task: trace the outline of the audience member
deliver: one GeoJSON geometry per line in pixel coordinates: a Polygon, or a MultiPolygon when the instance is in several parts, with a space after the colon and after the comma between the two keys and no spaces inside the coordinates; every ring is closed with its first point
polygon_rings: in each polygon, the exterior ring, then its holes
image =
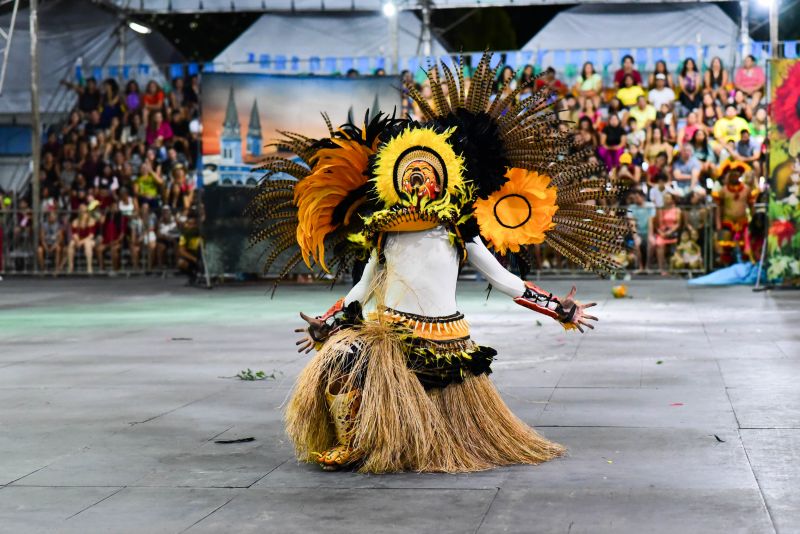
{"type": "Polygon", "coordinates": [[[119,211],[118,204],[113,203],[108,206],[100,220],[99,239],[96,245],[96,253],[99,269],[104,271],[104,265],[105,253],[108,252],[110,256],[112,269],[116,271],[120,269],[120,258],[122,247],[127,236],[128,226],[128,219],[119,211]]]}
{"type": "Polygon", "coordinates": [[[673,89],[666,84],[666,75],[662,73],[655,74],[655,84],[649,90],[647,98],[650,103],[656,109],[660,109],[663,104],[667,104],[672,106],[675,100],[675,94],[673,89]]]}
{"type": "Polygon", "coordinates": [[[42,272],[46,272],[46,260],[52,257],[53,261],[53,270],[56,274],[62,266],[62,259],[64,232],[55,210],[49,210],[40,228],[40,232],[39,245],[37,253],[37,259],[39,268],[42,272]]]}
{"type": "Polygon", "coordinates": [[[620,69],[615,72],[614,79],[614,83],[617,88],[620,88],[624,86],[624,79],[626,75],[630,75],[632,78],[634,83],[631,85],[637,85],[641,86],[642,82],[641,74],[635,69],[633,57],[630,55],[625,55],[622,60],[622,65],[620,69]]]}
{"type": "Polygon", "coordinates": [[[556,78],[556,70],[552,67],[548,67],[545,72],[545,75],[536,79],[535,88],[538,90],[546,86],[549,88],[554,98],[565,95],[568,89],[561,81],[556,78]]]}
{"type": "Polygon", "coordinates": [[[701,164],[695,156],[691,144],[684,144],[681,148],[679,157],[672,162],[672,169],[673,187],[684,197],[698,184],[701,170],[701,164]]]}
{"type": "Polygon", "coordinates": [[[753,105],[757,105],[760,101],[763,94],[766,81],[766,77],[762,68],[756,64],[756,60],[754,56],[748,55],[744,60],[743,64],[737,69],[734,78],[734,84],[736,89],[741,91],[749,98],[753,105]]]}
{"type": "Polygon", "coordinates": [[[713,129],[717,121],[723,116],[719,106],[716,103],[713,96],[710,92],[706,92],[703,96],[701,104],[700,115],[700,119],[702,123],[709,131],[713,129]]]}
{"type": "Polygon", "coordinates": [[[713,178],[718,160],[715,152],[711,147],[705,129],[697,129],[694,133],[690,140],[687,141],[691,147],[695,158],[699,161],[701,166],[699,175],[713,178]]]}
{"type": "Polygon", "coordinates": [[[656,120],[656,108],[647,102],[647,99],[643,94],[637,98],[636,105],[631,108],[628,112],[628,116],[635,119],[640,129],[644,130],[650,127],[651,123],[656,120]]]}
{"type": "MultiPolygon", "coordinates": [[[[664,80],[665,87],[674,90],[674,85],[672,75],[668,70],[666,62],[663,60],[657,60],[654,66],[654,71],[648,76],[648,89],[652,91],[653,89],[657,88],[657,81],[660,75],[664,76],[660,79],[664,80]]],[[[673,100],[674,98],[674,91],[673,93],[673,100]]]]}
{"type": "Polygon", "coordinates": [[[679,76],[680,92],[679,99],[686,112],[690,111],[700,106],[702,102],[702,80],[696,64],[693,58],[687,58],[684,62],[679,76]]]}
{"type": "Polygon", "coordinates": [[[608,120],[608,124],[604,128],[601,133],[600,145],[598,147],[598,154],[609,171],[618,165],[620,156],[624,150],[627,144],[625,129],[621,126],[620,119],[615,115],[611,115],[608,120]]]}
{"type": "Polygon", "coordinates": [[[761,176],[759,157],[760,159],[760,154],[756,145],[751,139],[750,132],[748,129],[743,129],[740,133],[740,138],[735,147],[735,151],[733,153],[733,158],[734,160],[743,162],[751,166],[755,171],[757,176],[761,176]]]}
{"type": "Polygon", "coordinates": [[[644,154],[644,159],[650,166],[655,165],[659,155],[664,153],[665,157],[665,163],[669,163],[671,161],[672,151],[672,145],[665,141],[663,135],[663,130],[657,127],[651,126],[648,130],[648,137],[644,154]]]}
{"type": "Polygon", "coordinates": [[[676,204],[676,199],[670,191],[663,194],[663,205],[657,209],[653,224],[654,237],[653,242],[655,249],[658,266],[662,276],[668,275],[666,259],[669,247],[677,242],[678,232],[682,223],[682,213],[676,204]]]}
{"type": "Polygon", "coordinates": [[[678,131],[677,140],[679,144],[684,144],[690,142],[697,130],[705,128],[699,123],[697,111],[692,111],[687,114],[685,123],[678,131]]]}
{"type": "Polygon", "coordinates": [[[646,260],[648,257],[648,237],[652,232],[651,226],[653,217],[655,216],[656,209],[652,202],[648,202],[642,190],[640,189],[633,189],[628,196],[628,210],[635,224],[634,253],[639,273],[646,268],[646,260]]]}
{"type": "Polygon", "coordinates": [[[704,78],[704,85],[706,89],[710,91],[713,97],[724,103],[728,102],[731,86],[729,76],[727,71],[724,67],[721,59],[715,56],[712,60],[709,68],[705,71],[704,78]]]}
{"type": "Polygon", "coordinates": [[[78,211],[78,216],[71,222],[71,231],[72,237],[68,245],[68,273],[74,273],[74,261],[76,252],[80,250],[84,252],[86,263],[86,270],[89,274],[93,274],[93,265],[92,263],[95,244],[96,221],[90,213],[86,204],[80,204],[78,211]]]}
{"type": "Polygon", "coordinates": [[[717,120],[713,128],[713,133],[716,140],[722,144],[726,144],[730,141],[736,143],[740,140],[742,131],[750,129],[747,121],[741,117],[737,115],[737,109],[735,105],[731,103],[725,107],[725,116],[717,120]]]}
{"type": "Polygon", "coordinates": [[[625,74],[622,81],[622,85],[617,92],[616,95],[624,107],[629,108],[635,105],[640,96],[646,96],[642,86],[635,82],[634,76],[630,74],[625,74]]]}
{"type": "Polygon", "coordinates": [[[587,61],[583,66],[575,88],[581,108],[586,106],[587,101],[591,101],[594,109],[599,108],[603,88],[602,77],[595,71],[593,63],[587,61]]]}

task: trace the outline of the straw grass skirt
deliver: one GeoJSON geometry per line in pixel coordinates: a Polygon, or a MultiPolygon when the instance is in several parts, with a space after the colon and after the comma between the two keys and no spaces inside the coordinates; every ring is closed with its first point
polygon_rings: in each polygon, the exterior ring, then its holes
{"type": "Polygon", "coordinates": [[[563,447],[544,438],[510,412],[486,374],[465,376],[462,382],[426,391],[407,363],[407,340],[391,324],[369,321],[359,326],[339,331],[330,338],[300,374],[285,413],[287,432],[294,443],[298,460],[314,463],[317,452],[322,452],[337,444],[325,396],[330,383],[336,382],[344,392],[357,387],[362,393],[361,404],[355,423],[353,446],[362,458],[357,470],[366,473],[382,473],[406,471],[455,473],[478,471],[511,464],[537,464],[564,454],[563,447]]]}

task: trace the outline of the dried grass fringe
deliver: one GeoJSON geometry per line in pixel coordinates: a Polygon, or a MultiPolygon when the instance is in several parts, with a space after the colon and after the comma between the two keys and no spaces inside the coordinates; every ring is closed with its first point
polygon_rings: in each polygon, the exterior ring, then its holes
{"type": "MultiPolygon", "coordinates": [[[[298,459],[309,462],[316,461],[316,453],[325,451],[337,443],[325,396],[328,385],[336,382],[342,392],[360,387],[362,391],[361,405],[355,423],[353,446],[364,456],[359,471],[366,473],[383,473],[405,471],[457,473],[479,471],[510,464],[537,464],[565,454],[564,447],[545,439],[514,415],[505,404],[487,375],[468,376],[463,383],[453,383],[444,388],[426,391],[406,363],[406,342],[392,323],[384,322],[380,313],[378,319],[334,334],[299,375],[285,413],[286,429],[295,446],[298,459]],[[354,345],[359,347],[356,357],[352,355],[354,345]]],[[[380,307],[384,302],[388,265],[376,275],[363,302],[374,300],[380,307]]]]}
{"type": "Polygon", "coordinates": [[[342,392],[358,386],[353,382],[361,369],[366,369],[360,409],[356,420],[354,447],[364,455],[359,472],[380,473],[406,471],[456,473],[478,471],[511,464],[537,464],[564,454],[563,447],[544,438],[510,412],[487,375],[466,377],[465,382],[426,392],[413,372],[407,368],[403,338],[386,323],[368,322],[361,326],[336,333],[300,374],[285,414],[287,431],[294,443],[298,459],[310,462],[315,460],[315,452],[323,452],[337,442],[324,397],[329,383],[338,380],[344,383],[342,392]],[[350,358],[353,345],[359,345],[360,351],[350,372],[344,371],[345,362],[350,358]]]}

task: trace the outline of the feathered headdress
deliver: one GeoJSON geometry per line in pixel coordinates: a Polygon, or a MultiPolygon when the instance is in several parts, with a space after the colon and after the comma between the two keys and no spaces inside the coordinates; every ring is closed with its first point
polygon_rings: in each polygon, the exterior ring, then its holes
{"type": "Polygon", "coordinates": [[[455,128],[452,144],[465,158],[465,182],[474,186],[476,200],[474,206],[477,224],[468,225],[462,234],[467,239],[479,231],[483,238],[499,252],[516,252],[523,246],[545,242],[572,261],[587,268],[607,273],[620,269],[611,255],[624,249],[623,239],[629,228],[623,210],[596,205],[615,202],[621,192],[619,182],[606,176],[605,169],[593,155],[592,147],[580,145],[570,125],[558,118],[558,100],[547,84],[538,89],[531,86],[535,80],[520,84],[511,92],[508,79],[492,99],[492,86],[503,64],[491,68],[491,53],[485,52],[477,66],[467,90],[461,63],[455,66],[456,76],[443,61],[441,65],[447,96],[443,92],[439,67],[431,64],[427,73],[433,97],[430,104],[410,84],[406,88],[424,115],[424,120],[441,128],[455,128]]]}
{"type": "Polygon", "coordinates": [[[544,242],[575,263],[604,273],[619,269],[612,256],[621,250],[628,225],[621,209],[596,205],[616,201],[620,184],[609,178],[589,147],[580,146],[568,124],[558,118],[556,99],[547,85],[535,91],[528,82],[510,92],[507,81],[493,99],[492,86],[501,66],[491,68],[491,53],[484,53],[467,88],[460,62],[454,72],[443,62],[428,68],[433,100],[425,100],[411,84],[405,87],[424,115],[417,122],[379,115],[360,128],[348,123],[335,131],[326,115],[330,138],[318,140],[286,132],[276,146],[296,154],[300,162],[273,156],[265,159],[261,168],[267,171],[249,211],[259,227],[251,241],[267,240],[270,244],[265,271],[284,253],[290,255],[280,274],[282,278],[303,260],[310,268],[315,262],[326,272],[342,272],[353,258],[379,243],[381,232],[419,230],[439,224],[451,225],[462,242],[479,236],[499,253],[525,252],[525,247],[544,242]],[[291,179],[275,179],[278,173],[289,175],[291,179]],[[334,251],[330,262],[327,251],[334,251]]]}

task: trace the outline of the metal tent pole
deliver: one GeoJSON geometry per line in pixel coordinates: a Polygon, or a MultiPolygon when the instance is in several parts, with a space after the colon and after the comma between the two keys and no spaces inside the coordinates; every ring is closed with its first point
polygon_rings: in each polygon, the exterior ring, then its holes
{"type": "MultiPolygon", "coordinates": [[[[38,19],[38,0],[30,0],[30,51],[31,83],[31,103],[32,161],[33,167],[32,182],[32,211],[33,215],[32,230],[33,253],[35,257],[38,251],[41,216],[40,166],[41,162],[41,127],[39,93],[39,65],[38,32],[39,28],[38,19]]],[[[38,265],[33,269],[38,271],[38,265]]]]}
{"type": "Polygon", "coordinates": [[[426,57],[431,55],[431,43],[432,39],[431,24],[431,18],[432,4],[430,0],[421,0],[422,20],[423,25],[421,38],[422,42],[423,53],[426,57]]]}
{"type": "Polygon", "coordinates": [[[743,46],[744,50],[749,50],[750,43],[749,14],[749,0],[739,0],[740,10],[740,41],[743,46]]]}
{"type": "Polygon", "coordinates": [[[5,41],[5,46],[2,51],[3,55],[2,61],[2,65],[0,65],[0,96],[2,93],[5,76],[7,71],[9,54],[18,10],[19,4],[19,0],[15,0],[13,5],[11,18],[8,32],[1,28],[0,29],[0,35],[5,41]]]}
{"type": "Polygon", "coordinates": [[[399,36],[398,27],[399,13],[395,12],[387,17],[389,20],[390,42],[391,46],[391,59],[392,63],[390,73],[400,75],[399,60],[399,36]]]}
{"type": "Polygon", "coordinates": [[[119,34],[119,76],[120,80],[124,80],[123,70],[125,64],[127,60],[126,56],[127,50],[126,51],[127,46],[126,31],[127,27],[126,20],[122,19],[118,30],[119,34]]]}
{"type": "Polygon", "coordinates": [[[770,41],[771,55],[774,59],[779,57],[778,50],[778,31],[779,27],[778,14],[778,6],[779,0],[771,0],[769,3],[769,23],[770,41]]]}

